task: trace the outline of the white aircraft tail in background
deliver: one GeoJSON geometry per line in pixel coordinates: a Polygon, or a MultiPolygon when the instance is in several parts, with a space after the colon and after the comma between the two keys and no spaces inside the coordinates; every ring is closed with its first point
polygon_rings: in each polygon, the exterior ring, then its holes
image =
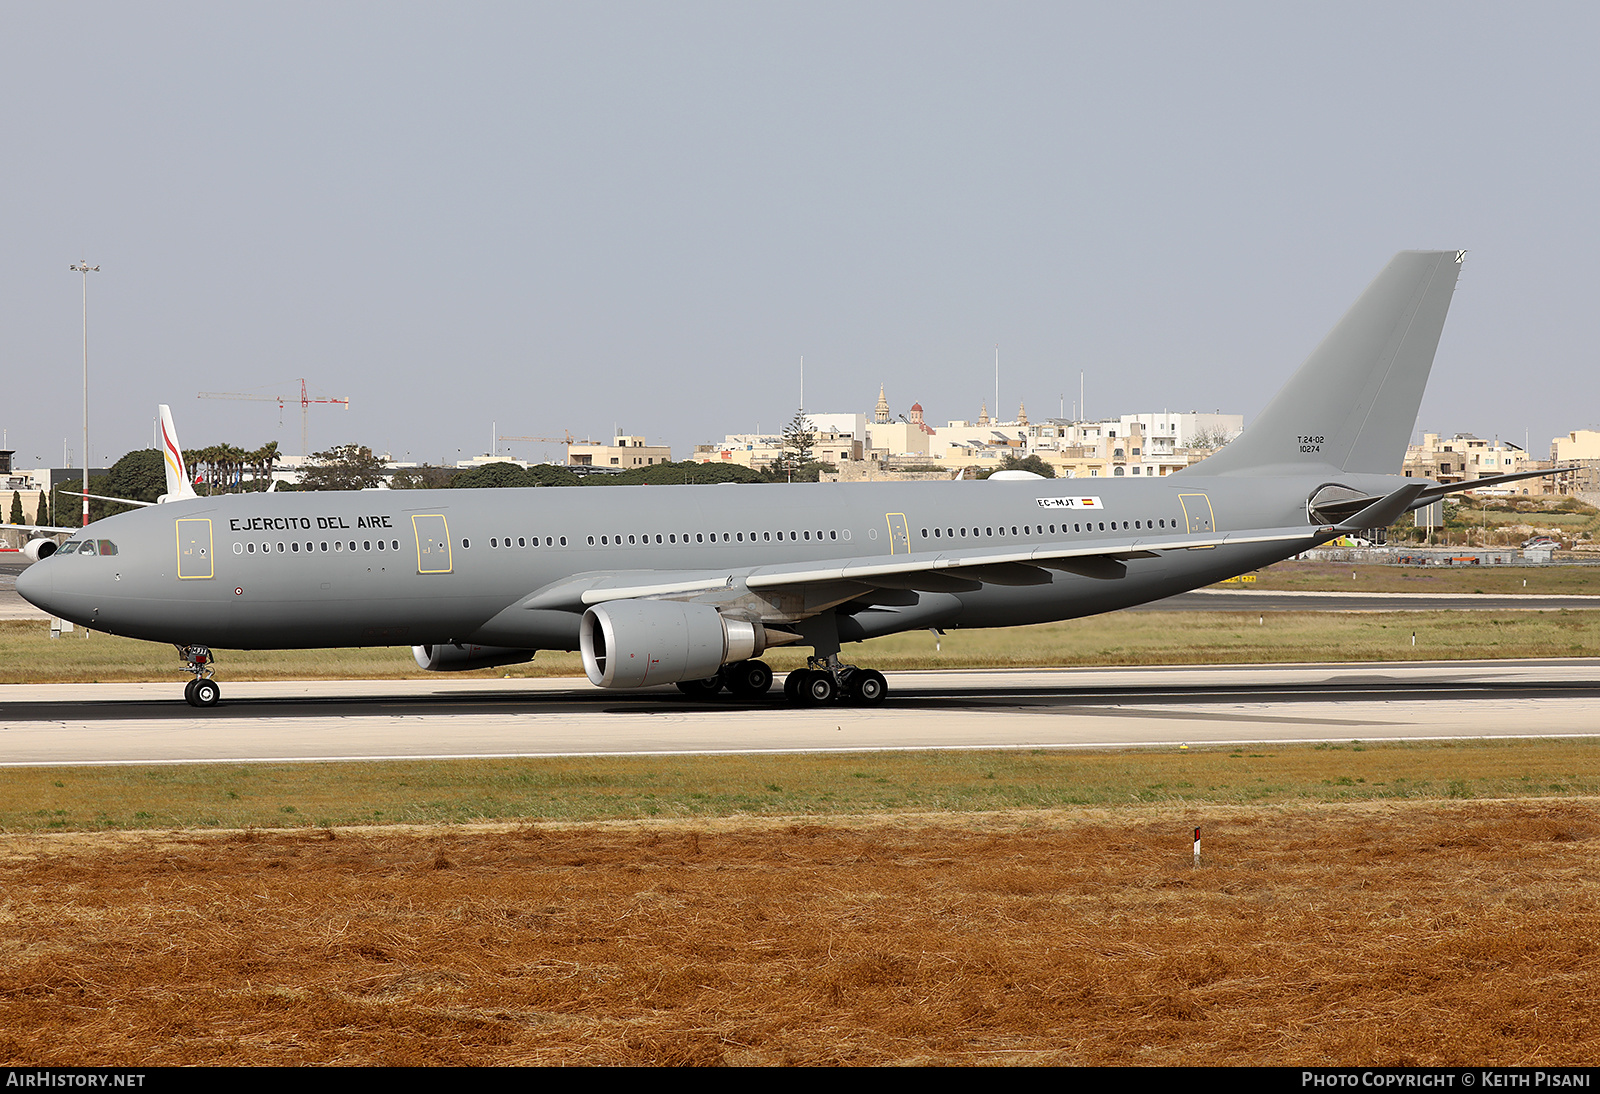
{"type": "Polygon", "coordinates": [[[198,496],[192,486],[178,441],[169,405],[160,403],[159,408],[161,435],[167,490],[157,501],[161,503],[190,499],[198,496]]]}

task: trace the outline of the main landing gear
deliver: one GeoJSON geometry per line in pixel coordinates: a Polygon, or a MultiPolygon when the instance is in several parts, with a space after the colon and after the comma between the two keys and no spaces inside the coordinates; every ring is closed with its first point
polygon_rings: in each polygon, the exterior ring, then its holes
{"type": "MultiPolygon", "coordinates": [[[[810,659],[806,668],[789,672],[782,687],[786,700],[792,705],[815,706],[839,701],[860,706],[874,706],[883,702],[887,694],[887,682],[879,671],[838,663],[837,657],[828,659],[810,659]]],[[[759,699],[769,691],[774,681],[774,674],[769,666],[758,660],[747,660],[726,665],[714,676],[705,679],[679,682],[676,686],[684,694],[692,698],[709,700],[725,689],[738,699],[759,699]]]]}
{"type": "Polygon", "coordinates": [[[725,688],[736,697],[743,699],[758,699],[769,691],[773,682],[773,672],[767,664],[759,660],[747,660],[724,665],[716,675],[705,679],[679,682],[676,686],[684,694],[694,698],[709,699],[725,688]]]}
{"type": "Polygon", "coordinates": [[[184,690],[185,700],[192,706],[199,708],[216,707],[220,701],[220,685],[212,678],[214,659],[212,653],[206,646],[179,646],[178,654],[185,662],[184,670],[194,675],[194,679],[187,683],[184,690]]]}
{"type": "Polygon", "coordinates": [[[806,668],[790,672],[784,684],[785,697],[793,704],[805,706],[822,705],[837,701],[859,706],[873,706],[881,704],[887,696],[887,681],[879,671],[838,663],[836,657],[825,660],[810,659],[806,668]]]}

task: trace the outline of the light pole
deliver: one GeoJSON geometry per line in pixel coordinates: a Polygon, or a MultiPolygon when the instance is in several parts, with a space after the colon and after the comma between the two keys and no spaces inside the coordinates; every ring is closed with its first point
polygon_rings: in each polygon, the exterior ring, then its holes
{"type": "Polygon", "coordinates": [[[86,526],[89,522],[89,462],[88,372],[87,315],[87,272],[99,272],[100,266],[89,266],[84,259],[73,265],[69,269],[82,274],[82,302],[83,386],[83,445],[82,452],[84,459],[82,513],[81,526],[86,526]]]}

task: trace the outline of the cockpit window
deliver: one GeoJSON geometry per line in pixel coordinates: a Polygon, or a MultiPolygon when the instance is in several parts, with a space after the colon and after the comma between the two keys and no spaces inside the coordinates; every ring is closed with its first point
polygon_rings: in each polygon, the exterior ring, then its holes
{"type": "Polygon", "coordinates": [[[76,552],[80,545],[78,542],[69,541],[58,548],[55,554],[60,555],[68,555],[76,552]]]}
{"type": "Polygon", "coordinates": [[[83,555],[93,555],[97,554],[96,541],[92,540],[86,540],[79,546],[79,553],[83,555]]]}
{"type": "Polygon", "coordinates": [[[101,555],[117,555],[118,551],[117,547],[113,541],[103,539],[98,541],[101,555]]]}

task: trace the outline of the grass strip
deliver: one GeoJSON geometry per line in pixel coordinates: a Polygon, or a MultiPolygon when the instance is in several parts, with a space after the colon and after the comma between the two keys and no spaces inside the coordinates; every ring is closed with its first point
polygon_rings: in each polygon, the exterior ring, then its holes
{"type": "Polygon", "coordinates": [[[0,769],[0,831],[21,832],[164,829],[328,827],[451,823],[930,813],[1190,804],[1227,805],[1600,796],[1600,744],[1592,741],[1480,741],[1086,751],[1064,750],[733,756],[624,757],[0,769]]]}

